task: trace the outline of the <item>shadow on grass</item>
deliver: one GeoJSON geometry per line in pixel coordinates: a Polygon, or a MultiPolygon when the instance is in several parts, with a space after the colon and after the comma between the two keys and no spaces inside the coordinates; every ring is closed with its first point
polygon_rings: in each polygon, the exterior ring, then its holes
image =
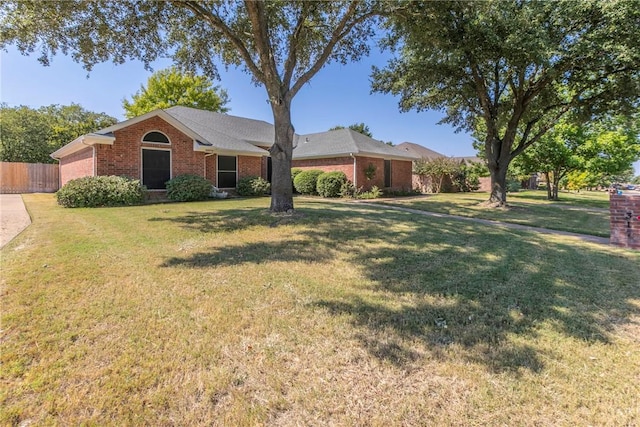
{"type": "Polygon", "coordinates": [[[637,267],[640,256],[582,243],[558,243],[545,236],[451,220],[430,218],[405,212],[382,212],[372,208],[305,202],[301,210],[305,216],[292,220],[291,237],[278,239],[280,217],[274,217],[258,209],[192,213],[167,220],[206,232],[213,230],[227,232],[255,226],[261,232],[272,229],[274,241],[256,241],[165,260],[164,267],[206,267],[278,261],[319,263],[318,276],[332,274],[331,261],[338,257],[356,267],[364,280],[357,283],[345,282],[339,292],[320,290],[310,305],[311,310],[321,309],[331,315],[346,316],[354,326],[355,336],[373,356],[404,367],[424,356],[416,342],[428,349],[429,357],[452,357],[451,349],[469,361],[485,364],[489,369],[516,373],[523,369],[538,373],[543,367],[543,356],[532,340],[542,331],[588,342],[608,343],[614,326],[627,322],[640,312],[629,300],[640,298],[640,271],[637,267]]]}
{"type": "Polygon", "coordinates": [[[395,201],[383,203],[392,205],[426,211],[514,223],[524,225],[605,237],[609,237],[610,233],[609,224],[609,211],[572,210],[547,205],[527,203],[521,200],[513,198],[509,200],[510,208],[506,209],[488,209],[480,208],[476,200],[471,199],[463,200],[449,200],[429,199],[409,201],[395,201]]]}

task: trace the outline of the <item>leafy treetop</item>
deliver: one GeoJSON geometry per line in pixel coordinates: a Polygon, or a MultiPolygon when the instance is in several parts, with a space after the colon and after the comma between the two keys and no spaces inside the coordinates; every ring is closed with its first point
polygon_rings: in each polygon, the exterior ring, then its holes
{"type": "Polygon", "coordinates": [[[26,106],[10,107],[5,104],[0,104],[0,115],[2,119],[2,128],[0,134],[0,160],[10,162],[47,163],[55,162],[49,155],[54,151],[78,137],[116,123],[116,119],[103,113],[97,113],[86,110],[78,104],[72,104],[68,106],[53,105],[45,106],[35,109],[26,106]]]}
{"type": "Polygon", "coordinates": [[[131,101],[123,99],[123,107],[127,118],[132,118],[157,109],[163,109],[175,106],[183,106],[216,112],[225,113],[229,111],[225,106],[229,101],[226,91],[217,86],[206,76],[198,76],[191,73],[182,73],[175,67],[155,72],[149,77],[146,87],[142,85],[140,90],[133,95],[131,101]]]}

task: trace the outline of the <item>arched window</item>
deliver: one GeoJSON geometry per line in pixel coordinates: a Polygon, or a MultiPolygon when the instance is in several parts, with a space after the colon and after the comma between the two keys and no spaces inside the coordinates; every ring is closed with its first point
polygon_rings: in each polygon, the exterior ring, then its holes
{"type": "Polygon", "coordinates": [[[152,143],[166,144],[170,144],[170,141],[168,137],[164,134],[160,132],[156,131],[151,131],[144,135],[142,139],[143,142],[152,143]]]}

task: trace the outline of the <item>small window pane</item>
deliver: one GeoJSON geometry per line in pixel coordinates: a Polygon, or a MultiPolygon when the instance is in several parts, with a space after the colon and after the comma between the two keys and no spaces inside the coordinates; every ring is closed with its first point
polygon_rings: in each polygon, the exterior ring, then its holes
{"type": "Polygon", "coordinates": [[[219,156],[218,159],[218,170],[223,171],[236,171],[236,157],[234,156],[219,156]]]}
{"type": "Polygon", "coordinates": [[[218,187],[221,188],[235,188],[236,186],[236,172],[219,172],[218,175],[218,187]]]}
{"type": "Polygon", "coordinates": [[[160,143],[169,144],[170,142],[167,136],[159,132],[149,132],[143,137],[143,141],[145,142],[160,143]]]}

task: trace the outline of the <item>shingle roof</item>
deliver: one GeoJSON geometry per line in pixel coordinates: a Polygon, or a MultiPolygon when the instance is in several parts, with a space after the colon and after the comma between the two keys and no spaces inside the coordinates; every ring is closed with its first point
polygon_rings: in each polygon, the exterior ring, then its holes
{"type": "Polygon", "coordinates": [[[266,122],[186,107],[177,106],[162,110],[156,110],[97,131],[96,134],[107,134],[154,116],[159,116],[191,137],[196,141],[198,147],[204,149],[211,148],[212,150],[251,155],[268,155],[267,151],[255,145],[270,146],[273,142],[273,126],[266,122]]]}
{"type": "Polygon", "coordinates": [[[164,111],[191,128],[202,136],[206,138],[206,134],[213,133],[212,137],[216,137],[221,134],[251,143],[251,144],[270,147],[273,143],[275,134],[273,125],[264,121],[251,119],[220,113],[180,106],[176,106],[164,110],[164,111]]]}
{"type": "Polygon", "coordinates": [[[402,150],[415,156],[420,159],[433,159],[443,157],[447,157],[440,153],[434,151],[421,145],[409,142],[404,142],[397,145],[396,148],[402,150]]]}
{"type": "MultiPolygon", "coordinates": [[[[275,129],[273,125],[264,121],[251,119],[180,106],[176,106],[163,110],[156,110],[97,131],[95,135],[108,135],[113,136],[113,132],[155,116],[161,117],[195,140],[194,149],[206,151],[229,152],[251,155],[269,155],[267,151],[258,147],[270,147],[274,142],[275,129]]],[[[346,128],[337,130],[295,136],[293,159],[300,159],[347,156],[351,154],[389,159],[408,160],[415,160],[421,157],[408,150],[393,147],[352,130],[346,128]]],[[[436,153],[415,144],[411,144],[429,152],[436,153]]],[[[74,146],[85,147],[78,142],[74,146]]]]}
{"type": "Polygon", "coordinates": [[[417,158],[414,155],[401,151],[382,142],[369,137],[347,128],[336,130],[303,135],[299,136],[296,146],[293,151],[293,159],[303,159],[329,157],[347,156],[351,154],[356,155],[365,155],[375,157],[383,157],[389,159],[414,160],[417,158]]]}

